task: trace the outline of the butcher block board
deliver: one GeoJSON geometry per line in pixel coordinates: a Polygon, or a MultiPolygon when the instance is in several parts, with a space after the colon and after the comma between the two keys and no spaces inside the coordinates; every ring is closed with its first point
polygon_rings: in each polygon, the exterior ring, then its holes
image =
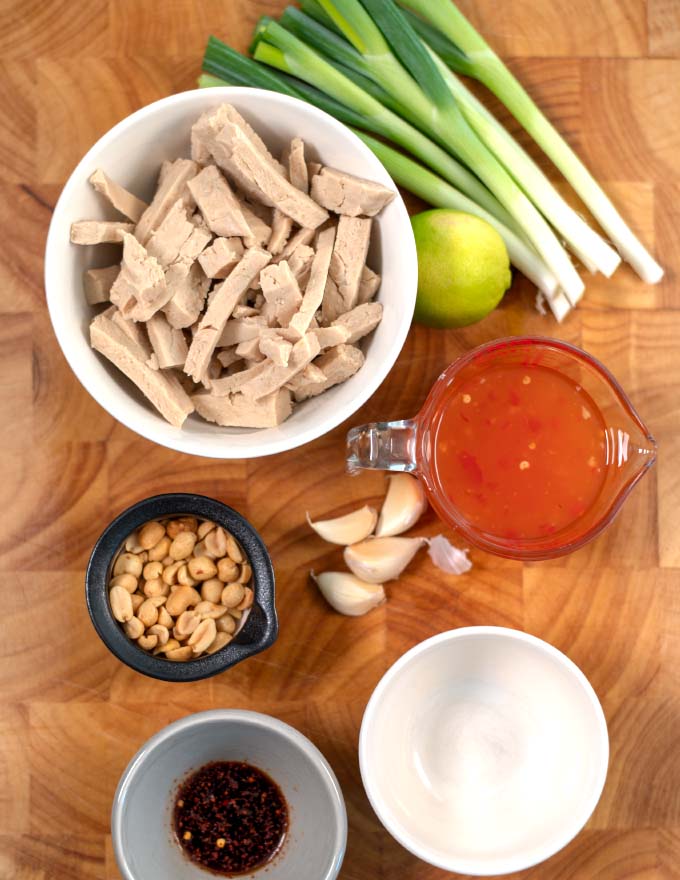
{"type": "MultiPolygon", "coordinates": [[[[676,0],[466,0],[461,4],[581,155],[668,271],[662,284],[648,288],[624,267],[612,281],[590,279],[585,299],[561,326],[534,312],[531,286],[518,278],[499,310],[477,326],[448,333],[415,326],[394,370],[351,423],[413,416],[435,378],[456,356],[495,337],[529,333],[559,336],[601,358],[621,381],[661,446],[658,465],[638,486],[608,533],[565,560],[524,566],[472,551],[473,570],[463,577],[442,576],[423,554],[389,591],[389,603],[358,620],[333,614],[308,580],[308,571],[337,566],[340,554],[310,533],[303,514],[339,514],[382,498],[384,475],[344,476],[344,425],[301,450],[250,462],[201,460],[156,447],[111,420],[81,388],[60,354],[47,317],[42,277],[45,236],[58,193],[82,154],[113,124],[150,101],[193,87],[210,32],[245,50],[258,16],[284,8],[280,0],[96,0],[70,5],[51,0],[6,0],[0,6],[0,352],[2,526],[0,532],[0,878],[11,880],[112,880],[119,877],[112,854],[108,815],[118,778],[136,749],[162,726],[191,712],[216,707],[252,708],[278,716],[305,732],[329,758],[346,795],[350,831],[342,880],[439,880],[447,875],[413,858],[382,829],[362,791],[357,758],[358,731],[366,700],[387,666],[418,641],[448,628],[484,624],[521,628],[558,646],[582,668],[602,700],[611,736],[611,764],[604,795],[582,834],[549,862],[514,876],[539,880],[666,880],[680,876],[680,260],[680,5],[676,0]],[[93,543],[112,517],[138,499],[163,491],[192,491],[214,496],[238,508],[262,532],[276,566],[281,634],[273,649],[210,681],[176,685],[147,679],[122,666],[101,644],[88,619],[83,590],[84,569],[93,543]]],[[[422,530],[433,535],[443,528],[430,512],[422,530]]]]}

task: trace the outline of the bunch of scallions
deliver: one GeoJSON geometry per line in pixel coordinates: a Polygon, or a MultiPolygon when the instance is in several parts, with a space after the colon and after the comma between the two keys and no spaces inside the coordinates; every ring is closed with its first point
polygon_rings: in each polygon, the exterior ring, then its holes
{"type": "Polygon", "coordinates": [[[251,49],[253,59],[240,54],[213,36],[208,41],[199,86],[239,85],[269,89],[307,101],[350,126],[375,153],[397,183],[434,206],[451,208],[477,215],[492,224],[504,238],[512,264],[538,287],[538,306],[546,302],[560,321],[583,295],[585,284],[570,256],[569,250],[585,270],[611,276],[623,257],[646,283],[658,283],[664,272],[627,225],[593,177],[496,54],[450,0],[301,0],[301,9],[288,7],[278,21],[265,16],[258,24],[251,49]],[[609,240],[599,234],[566,202],[536,163],[466,86],[460,75],[480,81],[503,103],[568,180],[609,240]]]}

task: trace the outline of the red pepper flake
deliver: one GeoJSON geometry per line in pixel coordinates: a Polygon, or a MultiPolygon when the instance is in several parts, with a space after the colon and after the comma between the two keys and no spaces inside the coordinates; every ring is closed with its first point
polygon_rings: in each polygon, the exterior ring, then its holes
{"type": "Polygon", "coordinates": [[[190,860],[217,873],[228,875],[248,873],[270,861],[280,848],[288,830],[288,808],[284,797],[278,786],[266,773],[244,762],[215,762],[201,767],[182,784],[178,792],[174,812],[174,826],[177,839],[190,860]]]}
{"type": "Polygon", "coordinates": [[[470,478],[471,482],[482,485],[483,481],[483,474],[475,456],[465,450],[458,455],[461,465],[470,478]]]}

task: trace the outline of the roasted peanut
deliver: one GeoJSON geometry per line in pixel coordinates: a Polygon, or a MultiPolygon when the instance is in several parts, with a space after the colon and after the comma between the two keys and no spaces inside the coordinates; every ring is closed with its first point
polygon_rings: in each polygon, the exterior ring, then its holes
{"type": "Polygon", "coordinates": [[[232,640],[232,636],[225,632],[217,632],[215,638],[206,650],[207,654],[211,655],[227,645],[232,640]]]}
{"type": "Polygon", "coordinates": [[[127,552],[117,556],[113,569],[113,575],[130,574],[137,578],[141,576],[143,565],[142,561],[139,555],[127,552]]]}
{"type": "Polygon", "coordinates": [[[207,557],[193,557],[188,561],[187,566],[189,574],[197,581],[201,582],[212,578],[217,574],[217,569],[213,561],[207,557]]]}
{"type": "Polygon", "coordinates": [[[146,599],[139,608],[137,612],[137,616],[144,625],[145,629],[157,623],[158,617],[158,609],[152,599],[146,599]]]}
{"type": "Polygon", "coordinates": [[[148,628],[147,635],[155,635],[157,638],[157,643],[160,647],[168,643],[169,637],[169,631],[167,627],[158,623],[148,628]]]}
{"type": "Polygon", "coordinates": [[[184,563],[180,561],[176,562],[173,562],[163,569],[161,577],[164,582],[169,585],[174,585],[177,581],[177,573],[184,563]]]}
{"type": "Polygon", "coordinates": [[[243,611],[249,608],[253,605],[254,599],[254,593],[252,589],[248,587],[245,587],[245,594],[244,598],[240,604],[236,606],[236,610],[243,611]]]}
{"type": "Polygon", "coordinates": [[[191,575],[189,571],[187,563],[183,563],[180,567],[177,573],[177,581],[182,585],[193,586],[198,583],[191,575]]]}
{"type": "Polygon", "coordinates": [[[156,578],[160,578],[164,568],[162,562],[156,560],[147,563],[143,569],[143,578],[148,581],[156,578]]]}
{"type": "Polygon", "coordinates": [[[155,649],[153,653],[156,654],[164,653],[167,651],[173,650],[180,647],[179,642],[173,638],[169,638],[169,639],[164,646],[160,645],[155,649]]]}
{"type": "Polygon", "coordinates": [[[148,551],[148,555],[149,561],[161,561],[169,555],[169,551],[171,544],[170,537],[164,536],[155,546],[148,551]]]}
{"type": "Polygon", "coordinates": [[[186,610],[177,619],[173,632],[176,633],[176,637],[186,637],[192,634],[201,622],[201,615],[194,610],[186,610]]]}
{"type": "Polygon", "coordinates": [[[198,525],[197,534],[199,541],[202,541],[209,532],[216,528],[216,523],[209,521],[203,521],[198,525]]]}
{"type": "Polygon", "coordinates": [[[109,587],[122,586],[130,593],[134,593],[138,585],[138,580],[134,575],[127,573],[114,576],[109,583],[109,587]]]}
{"type": "Polygon", "coordinates": [[[222,591],[224,585],[218,578],[213,578],[203,582],[200,590],[201,596],[203,600],[219,604],[222,591]]]}
{"type": "Polygon", "coordinates": [[[222,592],[221,599],[221,604],[229,609],[236,608],[243,600],[245,596],[245,590],[242,584],[238,583],[226,584],[222,592]]]}
{"type": "Polygon", "coordinates": [[[217,634],[216,625],[214,620],[209,617],[201,621],[188,640],[188,645],[191,646],[194,655],[199,655],[211,645],[217,634]]]}
{"type": "Polygon", "coordinates": [[[218,561],[217,566],[217,573],[218,579],[224,583],[230,583],[236,580],[239,575],[239,569],[237,564],[229,558],[223,558],[218,561]]]}
{"type": "Polygon", "coordinates": [[[218,632],[223,632],[228,634],[232,634],[235,632],[237,625],[235,619],[229,614],[227,614],[216,621],[216,627],[218,632]]]}
{"type": "Polygon", "coordinates": [[[131,619],[133,615],[133,609],[131,595],[124,587],[117,585],[110,590],[109,594],[111,610],[114,617],[119,623],[125,623],[131,619]]]}
{"type": "Polygon", "coordinates": [[[191,659],[194,655],[192,647],[188,645],[178,647],[172,650],[165,650],[165,655],[168,660],[177,661],[185,661],[191,659]]]}
{"type": "Polygon", "coordinates": [[[167,555],[171,556],[174,560],[185,560],[190,556],[194,548],[197,538],[195,533],[182,530],[172,542],[167,555]]]}
{"type": "Polygon", "coordinates": [[[214,558],[221,558],[228,554],[229,542],[225,529],[218,527],[207,534],[204,541],[207,553],[214,558]]]}
{"type": "Polygon", "coordinates": [[[164,606],[159,607],[158,625],[165,626],[168,630],[172,628],[174,624],[174,621],[172,617],[168,612],[164,606]]]}
{"type": "Polygon", "coordinates": [[[234,562],[239,563],[243,562],[243,555],[239,545],[231,534],[227,534],[227,551],[228,555],[234,562]]]}
{"type": "Polygon", "coordinates": [[[158,577],[151,580],[147,580],[144,584],[142,591],[146,597],[152,597],[165,596],[169,595],[170,589],[169,585],[164,582],[160,577],[158,577]]]}
{"type": "Polygon", "coordinates": [[[213,654],[229,643],[238,629],[238,621],[255,600],[253,588],[244,586],[252,581],[252,569],[236,539],[226,529],[211,521],[198,522],[192,515],[148,522],[126,540],[124,551],[115,559],[109,586],[112,612],[128,636],[142,649],[175,661],[187,660],[205,653],[213,654]]]}
{"type": "Polygon", "coordinates": [[[132,640],[136,640],[144,634],[144,625],[138,617],[134,616],[124,624],[123,628],[127,636],[132,640]]]}
{"type": "Polygon", "coordinates": [[[173,541],[181,532],[185,531],[197,533],[198,527],[198,520],[194,517],[183,517],[167,521],[166,532],[173,541]]]}
{"type": "Polygon", "coordinates": [[[136,554],[140,553],[143,549],[139,542],[139,536],[138,532],[134,532],[129,536],[124,545],[125,551],[130,552],[136,554]]]}
{"type": "Polygon", "coordinates": [[[158,643],[158,639],[157,635],[148,633],[143,635],[137,639],[137,644],[145,650],[151,650],[155,648],[158,643]]]}
{"type": "Polygon", "coordinates": [[[227,608],[218,604],[208,601],[201,601],[196,605],[194,610],[203,618],[207,618],[218,619],[227,613],[227,608]]]}
{"type": "Polygon", "coordinates": [[[189,606],[198,604],[200,600],[200,596],[192,586],[181,586],[169,595],[165,606],[167,611],[172,617],[177,617],[189,608],[189,606]]]}
{"type": "Polygon", "coordinates": [[[204,541],[200,541],[195,544],[193,554],[195,557],[199,557],[206,556],[211,559],[215,558],[207,552],[204,541]]]}
{"type": "Polygon", "coordinates": [[[146,523],[139,531],[139,543],[144,550],[150,550],[158,544],[165,534],[165,528],[158,522],[152,521],[146,523]]]}

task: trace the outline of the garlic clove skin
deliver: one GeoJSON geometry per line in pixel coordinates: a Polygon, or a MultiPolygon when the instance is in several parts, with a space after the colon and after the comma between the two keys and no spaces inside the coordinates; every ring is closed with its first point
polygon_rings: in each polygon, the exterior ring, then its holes
{"type": "Polygon", "coordinates": [[[351,572],[362,580],[370,583],[381,584],[389,580],[397,579],[419,550],[427,544],[427,540],[423,538],[384,537],[374,538],[346,547],[344,554],[344,560],[351,572]]]}
{"type": "Polygon", "coordinates": [[[312,529],[327,542],[344,546],[362,541],[372,533],[377,521],[377,511],[367,505],[355,511],[340,517],[328,520],[313,522],[307,512],[307,520],[312,529]]]}
{"type": "Polygon", "coordinates": [[[434,565],[441,570],[447,573],[455,575],[460,575],[469,571],[472,567],[472,563],[467,557],[468,550],[462,550],[453,546],[445,536],[441,535],[437,535],[428,540],[428,553],[434,565]]]}
{"type": "Polygon", "coordinates": [[[411,528],[420,518],[425,511],[428,505],[424,489],[419,480],[407,473],[394,473],[389,476],[389,483],[387,493],[380,514],[375,534],[376,537],[386,537],[399,535],[411,528]]]}
{"type": "Polygon", "coordinates": [[[384,602],[386,598],[382,584],[367,583],[346,572],[326,572],[316,575],[312,570],[311,575],[325,599],[339,613],[349,616],[361,616],[384,602]]]}

